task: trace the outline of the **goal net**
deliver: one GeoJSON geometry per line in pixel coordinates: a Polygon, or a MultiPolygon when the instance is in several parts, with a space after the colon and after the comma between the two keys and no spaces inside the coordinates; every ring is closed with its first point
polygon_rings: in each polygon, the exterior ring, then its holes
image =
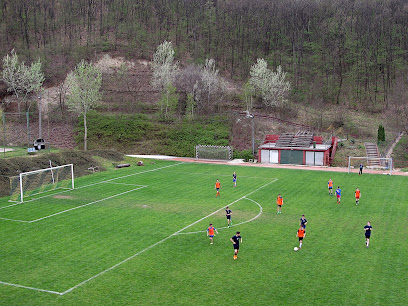
{"type": "Polygon", "coordinates": [[[349,156],[348,167],[348,173],[353,172],[358,172],[360,168],[360,165],[363,165],[363,168],[366,168],[382,170],[387,171],[387,174],[391,175],[392,173],[393,166],[393,162],[392,158],[387,158],[365,157],[355,157],[349,156]]]}
{"type": "Polygon", "coordinates": [[[199,159],[206,159],[225,160],[231,160],[233,155],[233,151],[231,146],[221,146],[201,145],[197,145],[195,148],[196,154],[196,158],[199,159]]]}
{"type": "Polygon", "coordinates": [[[67,165],[59,166],[27,172],[21,173],[18,176],[10,177],[10,185],[11,189],[10,196],[10,201],[17,202],[24,202],[25,198],[59,189],[74,189],[74,183],[73,164],[69,164],[67,165]]]}

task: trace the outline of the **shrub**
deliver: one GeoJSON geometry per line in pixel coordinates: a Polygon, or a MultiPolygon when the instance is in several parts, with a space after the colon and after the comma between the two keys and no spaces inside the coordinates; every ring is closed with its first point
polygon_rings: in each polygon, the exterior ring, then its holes
{"type": "Polygon", "coordinates": [[[233,158],[236,159],[242,159],[247,162],[249,159],[253,159],[254,157],[252,153],[252,150],[244,150],[240,151],[234,151],[233,154],[233,158]]]}

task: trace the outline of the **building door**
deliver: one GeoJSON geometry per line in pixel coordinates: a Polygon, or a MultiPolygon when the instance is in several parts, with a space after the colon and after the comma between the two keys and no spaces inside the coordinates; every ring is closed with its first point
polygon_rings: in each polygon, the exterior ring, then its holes
{"type": "Polygon", "coordinates": [[[269,154],[270,150],[261,150],[261,163],[268,163],[270,162],[270,158],[269,154]]]}
{"type": "Polygon", "coordinates": [[[279,150],[270,150],[270,158],[269,162],[274,164],[278,164],[279,162],[279,150]]]}
{"type": "Polygon", "coordinates": [[[280,163],[283,164],[303,164],[303,151],[301,150],[281,150],[281,156],[280,163]]]}

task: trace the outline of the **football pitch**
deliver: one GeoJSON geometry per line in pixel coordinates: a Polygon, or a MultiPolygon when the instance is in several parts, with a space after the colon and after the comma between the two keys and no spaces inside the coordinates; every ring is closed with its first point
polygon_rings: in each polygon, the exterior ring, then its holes
{"type": "Polygon", "coordinates": [[[312,171],[159,161],[147,161],[145,166],[110,170],[75,179],[75,190],[42,195],[20,204],[9,203],[7,198],[0,199],[0,304],[64,304],[216,305],[227,303],[242,305],[315,304],[405,304],[408,297],[408,221],[408,178],[399,176],[312,171]],[[296,235],[302,213],[308,221],[302,249],[295,253],[294,247],[299,245],[296,235]],[[342,203],[337,205],[335,196],[328,196],[327,181],[331,178],[342,190],[342,203]],[[243,239],[237,260],[233,260],[234,251],[230,239],[239,230],[243,239]],[[373,228],[370,247],[366,248],[363,228],[369,220],[373,228]],[[210,222],[220,233],[214,237],[214,244],[210,245],[205,233],[210,222]],[[232,210],[233,227],[228,228],[225,214],[226,205],[232,210]],[[276,198],[279,193],[283,196],[282,214],[276,214],[276,198]],[[217,178],[222,183],[221,196],[217,198],[214,186],[217,178]],[[357,186],[361,191],[360,205],[356,206],[354,195],[357,186]],[[232,174],[237,173],[237,187],[233,187],[232,174]]]}

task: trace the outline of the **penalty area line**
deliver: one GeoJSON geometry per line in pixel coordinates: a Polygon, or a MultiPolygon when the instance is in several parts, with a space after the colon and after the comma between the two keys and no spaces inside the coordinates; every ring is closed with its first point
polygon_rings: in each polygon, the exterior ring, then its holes
{"type": "MultiPolygon", "coordinates": [[[[61,295],[64,295],[89,282],[90,281],[112,270],[126,262],[147,251],[160,244],[177,235],[181,232],[190,227],[215,214],[229,205],[223,207],[196,221],[177,231],[163,239],[138,252],[131,256],[125,259],[111,267],[97,274],[67,290],[61,293],[61,295]]],[[[230,205],[231,205],[252,194],[278,180],[274,178],[274,180],[262,186],[242,197],[234,201],[230,205]]]]}
{"type": "Polygon", "coordinates": [[[64,295],[60,292],[49,290],[42,289],[33,287],[25,286],[17,284],[9,283],[0,281],[0,284],[21,288],[33,290],[37,291],[42,292],[50,293],[58,295],[64,295]]]}
{"type": "MultiPolygon", "coordinates": [[[[140,251],[105,270],[70,288],[63,292],[59,292],[20,285],[1,282],[0,283],[1,284],[23,288],[28,289],[49,293],[60,295],[64,295],[87,283],[100,276],[112,270],[126,262],[147,251],[158,245],[179,234],[186,229],[217,213],[218,212],[228,206],[227,205],[194,222],[187,226],[179,230],[165,238],[159,241],[140,251]]],[[[237,200],[233,201],[229,206],[243,199],[261,189],[265,187],[278,180],[279,179],[274,179],[274,180],[260,187],[237,200]]],[[[260,214],[249,220],[245,222],[249,222],[259,217],[262,212],[262,208],[260,205],[261,209],[260,214]]],[[[246,198],[249,200],[254,201],[248,198],[246,198]]]]}
{"type": "Polygon", "coordinates": [[[30,223],[31,223],[46,219],[54,216],[59,215],[63,213],[87,206],[98,203],[99,202],[111,199],[121,195],[129,193],[146,187],[148,186],[143,186],[138,188],[137,188],[127,191],[108,197],[95,201],[79,206],[69,209],[53,214],[37,219],[30,221],[27,222],[30,223]]]}
{"type": "MultiPolygon", "coordinates": [[[[39,200],[40,199],[45,198],[59,194],[69,192],[73,190],[76,190],[89,187],[100,184],[106,183],[110,183],[111,181],[119,179],[137,175],[150,172],[157,171],[162,169],[184,164],[184,162],[180,162],[180,163],[170,165],[157,168],[131,174],[114,178],[102,181],[87,185],[78,187],[73,188],[75,189],[70,189],[59,192],[39,197],[29,200],[10,205],[7,207],[17,205],[39,200]]],[[[140,185],[135,185],[138,186],[142,186],[140,185]]]]}

